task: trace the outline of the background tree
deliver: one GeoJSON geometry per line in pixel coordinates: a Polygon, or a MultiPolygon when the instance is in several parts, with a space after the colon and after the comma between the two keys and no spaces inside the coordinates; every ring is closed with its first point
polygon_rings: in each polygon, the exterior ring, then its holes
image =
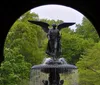
{"type": "Polygon", "coordinates": [[[27,85],[29,81],[29,74],[30,70],[29,70],[31,66],[31,64],[26,62],[25,63],[24,56],[19,53],[19,48],[16,48],[16,47],[12,49],[6,48],[5,49],[5,61],[1,64],[0,71],[0,85],[21,85],[21,83],[27,83],[24,85],[27,85]]]}
{"type": "Polygon", "coordinates": [[[84,39],[86,39],[90,38],[94,40],[96,42],[100,41],[99,40],[99,37],[97,32],[95,28],[91,22],[85,17],[83,17],[82,24],[80,25],[81,24],[76,25],[77,29],[76,28],[76,33],[80,35],[83,35],[84,39]]]}
{"type": "Polygon", "coordinates": [[[92,48],[90,47],[94,45],[94,41],[91,39],[84,39],[83,36],[82,36],[78,34],[72,33],[74,32],[68,31],[67,32],[65,31],[69,29],[63,29],[62,32],[62,41],[61,39],[62,43],[62,57],[65,57],[67,59],[68,63],[76,64],[76,63],[79,59],[82,54],[84,53],[87,48],[92,48]]]}
{"type": "Polygon", "coordinates": [[[100,65],[100,62],[99,64],[100,60],[100,55],[99,57],[100,53],[100,42],[99,42],[95,44],[96,45],[91,48],[92,49],[87,49],[87,50],[84,54],[84,56],[83,54],[81,59],[80,57],[80,59],[77,63],[79,74],[80,85],[85,85],[83,84],[88,85],[99,85],[100,83],[99,78],[100,80],[100,67],[99,69],[100,65]]]}

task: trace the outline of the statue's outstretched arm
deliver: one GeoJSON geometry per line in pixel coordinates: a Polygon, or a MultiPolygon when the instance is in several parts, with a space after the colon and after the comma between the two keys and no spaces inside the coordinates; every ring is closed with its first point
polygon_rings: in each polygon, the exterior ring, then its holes
{"type": "Polygon", "coordinates": [[[44,30],[47,34],[49,30],[49,27],[48,29],[49,24],[41,21],[35,21],[31,20],[33,21],[29,20],[27,21],[34,24],[35,24],[42,27],[43,31],[44,30]]]}

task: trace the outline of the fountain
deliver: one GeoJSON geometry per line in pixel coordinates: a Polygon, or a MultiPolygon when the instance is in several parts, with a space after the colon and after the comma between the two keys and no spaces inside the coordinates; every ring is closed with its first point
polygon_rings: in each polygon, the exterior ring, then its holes
{"type": "Polygon", "coordinates": [[[51,29],[48,28],[49,24],[44,22],[38,21],[30,21],[29,19],[29,22],[37,25],[41,26],[43,30],[47,33],[48,41],[48,43],[46,53],[46,54],[51,57],[47,58],[44,59],[42,64],[32,66],[31,74],[30,79],[30,85],[64,85],[64,79],[61,78],[64,78],[64,75],[61,75],[67,73],[72,73],[73,71],[73,69],[77,69],[78,68],[74,65],[68,64],[64,58],[61,58],[61,53],[62,53],[60,41],[61,37],[59,32],[61,29],[72,25],[76,23],[62,23],[57,26],[56,24],[51,25],[54,27],[51,29]]]}

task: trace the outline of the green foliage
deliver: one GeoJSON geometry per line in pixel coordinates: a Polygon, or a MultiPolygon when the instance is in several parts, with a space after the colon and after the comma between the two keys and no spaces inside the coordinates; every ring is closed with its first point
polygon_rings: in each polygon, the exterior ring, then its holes
{"type": "MultiPolygon", "coordinates": [[[[43,51],[39,51],[41,50],[41,46],[43,42],[44,38],[43,38],[45,34],[44,34],[42,29],[34,25],[30,25],[32,24],[28,23],[28,20],[26,17],[24,20],[23,19],[21,20],[16,21],[12,27],[8,35],[6,40],[5,47],[8,47],[12,49],[15,47],[18,47],[20,50],[20,54],[22,54],[25,58],[26,61],[31,63],[32,64],[36,63],[40,63],[42,59],[44,56],[41,54],[44,54],[43,51]],[[27,20],[27,21],[26,23],[25,19],[27,20]],[[41,58],[38,58],[39,57],[41,58]]],[[[29,14],[28,17],[29,19],[29,14]]]]}
{"type": "Polygon", "coordinates": [[[100,83],[99,78],[100,80],[100,67],[99,69],[100,65],[100,62],[99,64],[100,60],[100,42],[98,43],[96,43],[95,46],[94,45],[91,49],[87,49],[87,51],[84,55],[83,54],[81,59],[80,57],[80,61],[77,62],[77,65],[79,69],[79,73],[80,85],[85,85],[83,84],[88,85],[99,85],[100,83]]]}
{"type": "Polygon", "coordinates": [[[69,32],[65,33],[65,29],[63,33],[62,31],[62,43],[61,41],[62,45],[62,56],[66,58],[68,62],[74,64],[79,60],[80,56],[84,53],[87,48],[89,48],[94,45],[94,41],[92,39],[88,39],[87,41],[87,39],[83,39],[83,36],[73,33],[69,32]]]}
{"type": "Polygon", "coordinates": [[[23,57],[20,53],[19,55],[19,48],[12,48],[14,49],[5,48],[5,61],[1,64],[0,71],[0,85],[22,85],[20,83],[24,81],[22,80],[26,80],[28,84],[29,80],[29,75],[31,64],[24,61],[24,55],[23,57]]]}
{"type": "Polygon", "coordinates": [[[30,74],[30,70],[32,65],[40,63],[44,57],[44,45],[43,47],[41,46],[44,42],[44,38],[43,38],[45,35],[43,31],[40,27],[33,25],[31,25],[28,21],[30,18],[31,20],[36,18],[37,20],[38,15],[34,14],[29,14],[29,12],[25,13],[26,14],[21,17],[21,18],[16,21],[10,30],[7,36],[5,43],[4,52],[5,60],[2,64],[0,68],[0,85],[28,85],[29,83],[30,74]],[[35,18],[32,18],[33,17],[35,18]],[[40,40],[42,41],[39,41],[40,40]]]}
{"type": "Polygon", "coordinates": [[[100,41],[99,40],[99,37],[97,32],[95,28],[92,24],[88,19],[84,17],[82,23],[82,25],[79,24],[75,26],[77,27],[76,32],[77,33],[81,35],[84,35],[82,36],[86,39],[91,38],[96,42],[100,41]]]}

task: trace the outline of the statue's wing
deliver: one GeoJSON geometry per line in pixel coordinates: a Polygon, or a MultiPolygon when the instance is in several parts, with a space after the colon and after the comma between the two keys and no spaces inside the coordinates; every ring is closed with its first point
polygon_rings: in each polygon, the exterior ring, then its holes
{"type": "Polygon", "coordinates": [[[61,30],[63,28],[68,27],[75,24],[76,23],[62,23],[58,25],[57,29],[61,30]]]}
{"type": "Polygon", "coordinates": [[[48,29],[49,24],[41,21],[34,21],[28,20],[28,22],[41,26],[43,30],[47,33],[48,33],[49,27],[48,29]]]}

